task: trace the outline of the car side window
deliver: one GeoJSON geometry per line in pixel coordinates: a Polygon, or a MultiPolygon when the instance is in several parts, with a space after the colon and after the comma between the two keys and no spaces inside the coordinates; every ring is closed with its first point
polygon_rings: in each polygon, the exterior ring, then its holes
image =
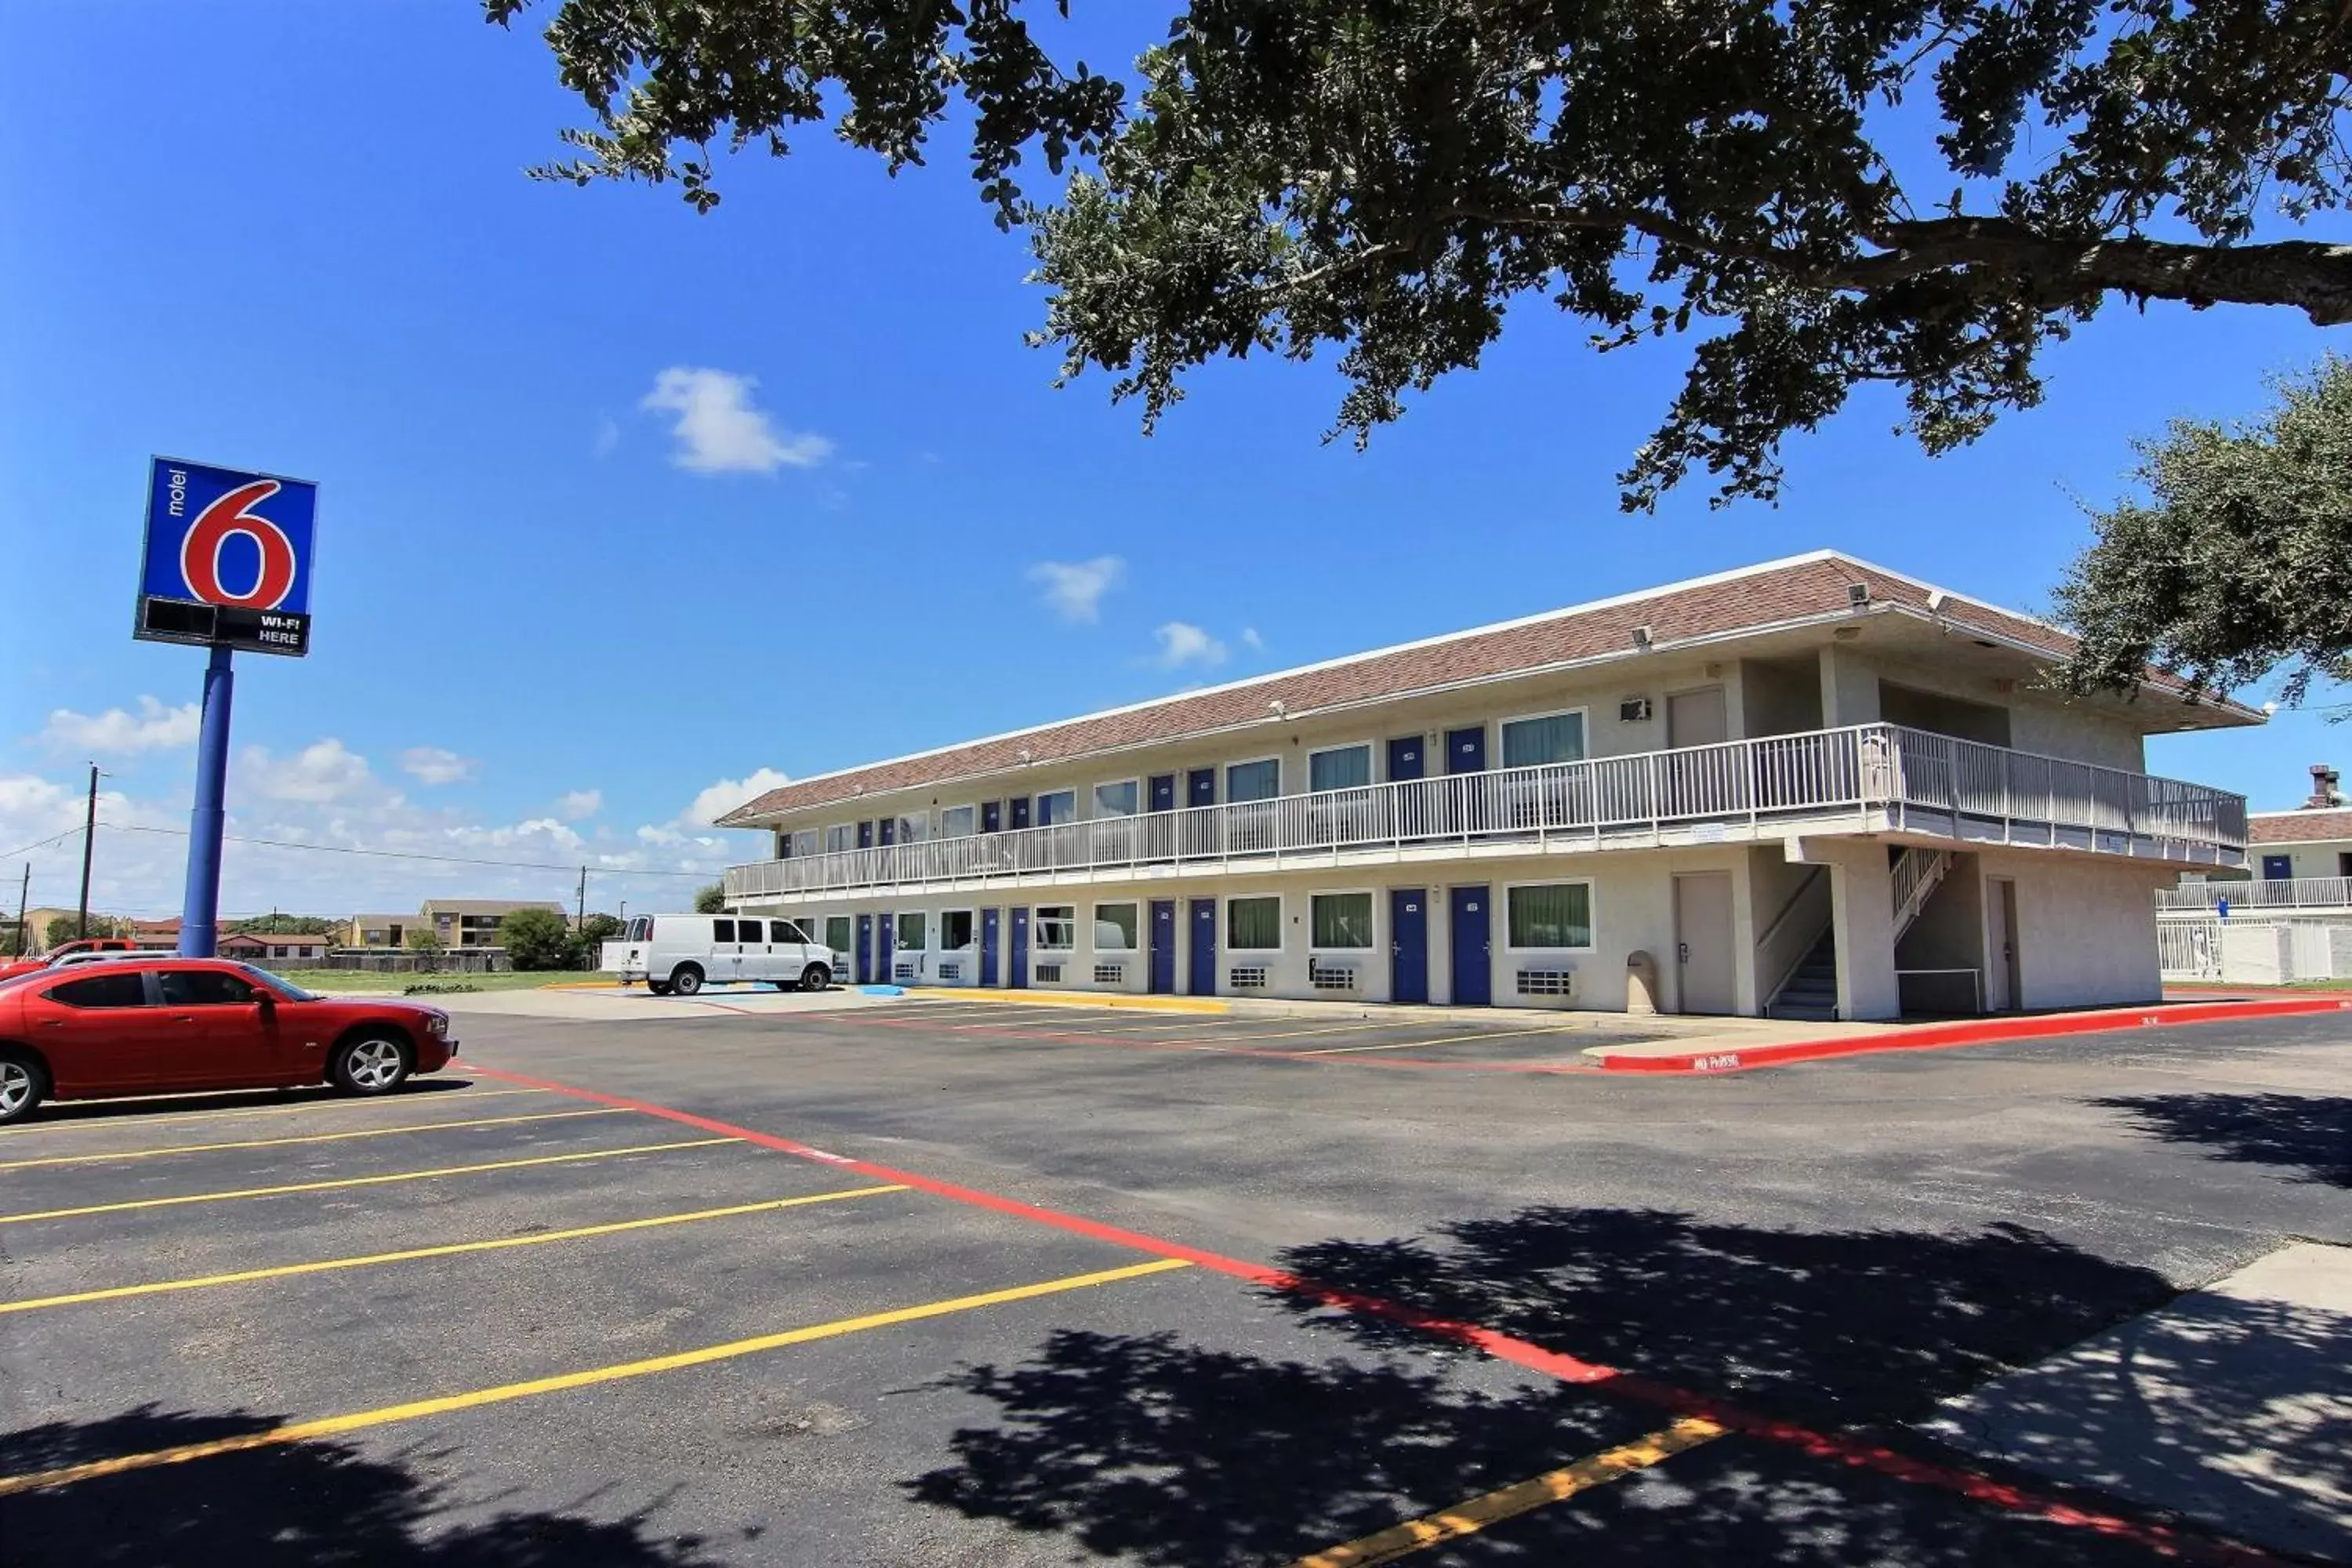
{"type": "Polygon", "coordinates": [[[121,973],[97,973],[51,987],[46,994],[50,1000],[79,1008],[125,1008],[147,1005],[144,975],[142,972],[121,973]]]}
{"type": "Polygon", "coordinates": [[[163,1003],[168,1006],[249,1005],[254,999],[254,986],[236,975],[216,971],[166,971],[158,974],[163,1003]]]}

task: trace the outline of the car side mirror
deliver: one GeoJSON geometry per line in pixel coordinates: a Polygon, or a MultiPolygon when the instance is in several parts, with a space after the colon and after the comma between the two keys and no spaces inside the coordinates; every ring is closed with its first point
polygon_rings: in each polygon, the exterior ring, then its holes
{"type": "Polygon", "coordinates": [[[265,990],[256,994],[256,1002],[264,1014],[274,1012],[278,1001],[273,994],[265,990]]]}

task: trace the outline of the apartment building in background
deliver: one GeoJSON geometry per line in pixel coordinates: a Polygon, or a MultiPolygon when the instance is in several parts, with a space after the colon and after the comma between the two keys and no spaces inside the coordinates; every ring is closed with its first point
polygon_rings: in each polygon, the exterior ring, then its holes
{"type": "Polygon", "coordinates": [[[432,931],[441,947],[451,950],[499,947],[499,929],[505,917],[522,908],[544,909],[570,918],[564,906],[551,900],[426,900],[415,913],[356,914],[351,918],[348,947],[367,950],[401,950],[407,945],[411,933],[421,929],[432,931]]]}
{"type": "Polygon", "coordinates": [[[730,908],[791,916],[850,958],[856,979],[1076,990],[1850,1018],[2147,1001],[2159,994],[2152,893],[2185,871],[2243,868],[2249,832],[2242,796],[2145,772],[2147,734],[2262,723],[2255,710],[2191,696],[2154,671],[2138,694],[2060,701],[2038,679],[2074,645],[2057,627],[1826,551],[808,778],[770,791],[719,820],[772,832],[775,857],[726,873],[730,908]]]}

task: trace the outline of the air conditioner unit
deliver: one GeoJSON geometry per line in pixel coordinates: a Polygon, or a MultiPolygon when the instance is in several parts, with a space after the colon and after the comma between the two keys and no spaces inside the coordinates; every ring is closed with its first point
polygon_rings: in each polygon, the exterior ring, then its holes
{"type": "Polygon", "coordinates": [[[1621,701],[1619,714],[1621,722],[1641,722],[1649,721],[1653,715],[1652,702],[1646,696],[1625,699],[1621,701]]]}

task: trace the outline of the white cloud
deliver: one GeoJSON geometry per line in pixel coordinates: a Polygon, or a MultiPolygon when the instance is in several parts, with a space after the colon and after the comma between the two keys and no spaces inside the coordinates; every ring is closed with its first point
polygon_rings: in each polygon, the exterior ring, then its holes
{"type": "Polygon", "coordinates": [[[232,799],[253,795],[268,801],[327,804],[351,801],[380,790],[365,758],[349,751],[339,739],[330,737],[314,742],[289,757],[280,759],[261,746],[247,748],[230,776],[229,789],[232,799]]]}
{"type": "Polygon", "coordinates": [[[141,696],[136,715],[118,708],[92,717],[61,708],[51,712],[38,739],[48,750],[99,754],[118,754],[194,745],[200,727],[200,705],[192,703],[172,709],[152,696],[141,696]]]}
{"type": "Polygon", "coordinates": [[[676,366],[661,370],[641,407],[676,414],[674,465],[697,473],[741,472],[770,473],[782,467],[810,468],[821,464],[833,451],[833,442],[820,435],[778,430],[768,414],[753,405],[751,396],[756,379],[717,370],[676,366]]]}
{"type": "Polygon", "coordinates": [[[1255,651],[1262,651],[1265,645],[1260,634],[1255,627],[1244,626],[1240,633],[1240,641],[1247,647],[1255,651]]]}
{"type": "Polygon", "coordinates": [[[1125,576],[1125,562],[1117,555],[1107,555],[1078,563],[1042,562],[1030,567],[1028,578],[1044,585],[1045,602],[1068,621],[1091,623],[1098,620],[1100,600],[1125,576]]]}
{"type": "Polygon", "coordinates": [[[441,785],[469,781],[476,776],[479,765],[478,760],[464,757],[443,748],[422,746],[410,748],[403,752],[400,760],[403,770],[428,785],[441,785]]]}
{"type": "Polygon", "coordinates": [[[669,826],[690,833],[709,827],[718,817],[746,804],[758,795],[791,782],[787,773],[762,766],[741,779],[720,779],[703,789],[669,826]]]}
{"type": "Polygon", "coordinates": [[[1199,626],[1179,621],[1171,621],[1156,628],[1154,635],[1160,645],[1157,661],[1161,668],[1172,669],[1196,664],[1203,668],[1213,668],[1225,661],[1228,651],[1224,644],[1199,626]]]}
{"type": "Polygon", "coordinates": [[[558,798],[555,804],[557,814],[568,821],[581,821],[593,816],[603,808],[604,798],[599,789],[570,791],[558,798]]]}

